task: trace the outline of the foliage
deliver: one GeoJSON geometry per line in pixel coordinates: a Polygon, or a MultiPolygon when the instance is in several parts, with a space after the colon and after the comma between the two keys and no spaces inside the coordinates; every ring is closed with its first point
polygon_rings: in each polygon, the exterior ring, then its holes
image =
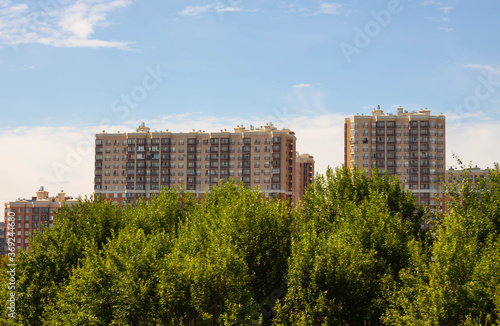
{"type": "Polygon", "coordinates": [[[499,307],[500,276],[499,272],[500,250],[498,220],[499,216],[500,190],[500,170],[498,165],[490,171],[488,179],[474,185],[468,177],[468,169],[465,169],[460,182],[449,184],[446,193],[449,211],[436,225],[433,231],[435,239],[431,251],[433,260],[427,263],[421,259],[422,253],[417,250],[413,251],[412,258],[414,265],[401,271],[403,286],[395,292],[390,306],[384,318],[388,325],[497,325],[499,321],[499,307]]]}
{"type": "Polygon", "coordinates": [[[288,293],[280,308],[276,324],[299,325],[377,324],[387,304],[387,292],[399,282],[398,273],[406,265],[409,257],[408,241],[413,238],[414,224],[422,217],[415,213],[415,204],[412,195],[402,192],[398,180],[392,180],[386,176],[379,178],[376,170],[371,178],[357,170],[351,171],[339,168],[334,172],[328,169],[326,179],[320,177],[305,198],[299,227],[300,233],[294,240],[290,260],[288,293]]]}
{"type": "MultiPolygon", "coordinates": [[[[166,189],[148,202],[142,201],[136,206],[121,206],[100,198],[83,201],[58,213],[54,227],[32,236],[29,250],[17,256],[16,319],[8,318],[6,308],[0,314],[1,325],[347,325],[500,325],[500,169],[497,165],[485,180],[475,184],[468,179],[466,170],[461,181],[447,186],[444,203],[447,208],[444,212],[416,209],[413,195],[401,189],[399,181],[375,171],[369,178],[364,172],[339,168],[317,177],[297,208],[285,201],[266,199],[259,190],[230,182],[212,188],[201,201],[180,189],[166,189]]],[[[9,296],[6,261],[0,262],[0,300],[6,301],[9,296]]]]}

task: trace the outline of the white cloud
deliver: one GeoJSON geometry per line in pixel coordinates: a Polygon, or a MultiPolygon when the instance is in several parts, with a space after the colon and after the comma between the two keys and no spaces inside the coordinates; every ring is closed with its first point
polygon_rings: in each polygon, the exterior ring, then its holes
{"type": "Polygon", "coordinates": [[[216,12],[223,12],[221,13],[228,12],[237,12],[246,11],[239,7],[225,7],[221,5],[218,5],[215,9],[216,12]]]}
{"type": "Polygon", "coordinates": [[[500,152],[493,149],[498,148],[498,139],[500,139],[500,134],[499,121],[490,120],[492,121],[466,122],[457,125],[452,122],[447,123],[447,135],[446,139],[447,143],[446,147],[447,153],[447,166],[456,165],[452,158],[453,153],[457,155],[463,162],[467,164],[472,161],[473,165],[477,165],[482,168],[488,167],[492,168],[495,162],[500,163],[500,152]]]}
{"type": "Polygon", "coordinates": [[[245,9],[239,6],[224,6],[221,2],[216,4],[211,4],[203,6],[189,6],[182,10],[177,13],[177,15],[182,16],[192,17],[196,17],[209,12],[215,12],[219,14],[230,12],[254,12],[257,10],[249,9],[245,9]]]}
{"type": "Polygon", "coordinates": [[[319,14],[328,14],[330,15],[339,14],[339,10],[342,6],[340,4],[334,3],[322,3],[318,11],[319,14]]]}
{"type": "Polygon", "coordinates": [[[16,46],[22,44],[42,44],[60,47],[89,47],[93,48],[108,47],[126,49],[130,46],[129,42],[100,40],[92,38],[97,28],[110,26],[107,15],[111,12],[131,4],[132,0],[84,0],[56,2],[39,6],[43,9],[30,8],[27,4],[12,5],[10,0],[1,0],[0,5],[0,43],[16,46]]]}
{"type": "Polygon", "coordinates": [[[468,64],[463,67],[468,68],[469,68],[482,71],[482,72],[486,72],[496,74],[500,74],[500,68],[496,68],[492,66],[488,65],[474,64],[468,64]]]}
{"type": "Polygon", "coordinates": [[[336,3],[331,3],[323,2],[317,7],[313,8],[309,8],[294,4],[290,4],[286,6],[286,7],[290,13],[298,13],[303,16],[331,15],[338,15],[342,14],[340,9],[343,9],[343,5],[336,3]]]}
{"type": "Polygon", "coordinates": [[[451,11],[452,10],[454,9],[454,6],[449,6],[445,7],[443,7],[439,8],[443,11],[444,14],[449,14],[451,11]]]}
{"type": "Polygon", "coordinates": [[[439,28],[439,29],[445,32],[451,32],[455,29],[448,27],[443,27],[439,28]]]}
{"type": "MultiPolygon", "coordinates": [[[[440,11],[442,16],[438,18],[433,18],[435,17],[428,18],[429,20],[440,23],[446,23],[450,20],[449,16],[452,10],[454,10],[459,1],[455,0],[449,0],[441,2],[434,0],[426,0],[421,3],[427,6],[432,6],[436,8],[440,11]]],[[[448,26],[442,26],[438,29],[448,33],[454,31],[454,29],[448,26]]]]}
{"type": "Polygon", "coordinates": [[[423,5],[430,5],[435,7],[439,10],[444,14],[448,14],[454,9],[457,3],[457,1],[456,0],[444,2],[441,2],[433,0],[427,0],[423,2],[423,5]]]}
{"type": "Polygon", "coordinates": [[[87,195],[92,194],[94,148],[94,137],[90,130],[82,131],[76,128],[64,127],[55,128],[41,127],[21,127],[0,132],[0,142],[5,153],[10,153],[9,159],[0,160],[0,169],[10,172],[3,175],[3,182],[5,186],[0,188],[0,199],[3,203],[7,201],[13,201],[19,198],[31,198],[42,184],[51,194],[63,190],[70,196],[87,195]]]}
{"type": "Polygon", "coordinates": [[[489,115],[482,111],[477,111],[473,112],[470,112],[461,114],[453,113],[447,113],[445,118],[449,121],[474,118],[477,119],[487,120],[491,120],[492,119],[489,115]]]}
{"type": "Polygon", "coordinates": [[[301,84],[293,85],[292,87],[293,89],[308,88],[313,86],[311,84],[303,83],[299,83],[301,84]]]}
{"type": "Polygon", "coordinates": [[[178,15],[183,16],[196,16],[201,14],[212,10],[214,6],[210,5],[205,5],[207,6],[189,6],[183,10],[179,12],[178,11],[178,15]]]}
{"type": "Polygon", "coordinates": [[[311,11],[310,9],[294,4],[290,4],[286,6],[286,7],[289,13],[299,13],[305,15],[310,13],[311,11]]]}

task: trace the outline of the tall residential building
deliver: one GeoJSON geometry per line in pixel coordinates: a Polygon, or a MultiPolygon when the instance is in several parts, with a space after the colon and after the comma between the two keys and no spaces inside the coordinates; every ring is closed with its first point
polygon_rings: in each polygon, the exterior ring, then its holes
{"type": "Polygon", "coordinates": [[[313,183],[314,173],[314,166],[315,162],[313,156],[308,154],[300,154],[302,155],[297,154],[296,161],[296,172],[297,176],[295,184],[295,188],[294,190],[299,200],[302,200],[305,192],[308,186],[313,183]]]}
{"type": "MultiPolygon", "coordinates": [[[[297,180],[296,165],[296,134],[288,129],[279,129],[271,124],[257,128],[252,126],[248,129],[242,126],[235,127],[233,132],[225,130],[209,133],[200,130],[183,133],[175,133],[167,131],[152,131],[142,123],[133,133],[96,133],[95,177],[95,193],[118,202],[135,204],[138,198],[143,197],[147,199],[165,187],[182,186],[187,190],[196,194],[198,198],[212,186],[231,179],[252,187],[259,186],[266,197],[289,199],[296,203],[299,197],[294,191],[297,180]]],[[[303,189],[298,189],[299,193],[303,193],[303,189]]]]}
{"type": "Polygon", "coordinates": [[[8,242],[8,238],[15,238],[16,245],[15,252],[22,249],[28,249],[29,236],[36,230],[42,232],[43,227],[52,227],[55,213],[64,205],[70,206],[79,201],[67,196],[63,191],[59,192],[57,196],[49,197],[49,192],[45,191],[43,186],[36,192],[36,196],[29,199],[18,199],[15,201],[5,203],[5,238],[6,244],[4,248],[7,253],[9,249],[8,242]],[[14,227],[8,226],[12,222],[16,223],[14,227]]]}
{"type": "Polygon", "coordinates": [[[5,237],[6,233],[6,229],[5,222],[1,221],[3,222],[0,222],[0,256],[3,256],[7,254],[6,247],[6,241],[5,237]]]}
{"type": "Polygon", "coordinates": [[[417,112],[408,112],[399,107],[396,114],[384,114],[380,107],[372,111],[372,116],[356,115],[345,119],[344,130],[344,163],[346,167],[364,169],[370,175],[375,165],[381,174],[387,171],[388,175],[398,175],[405,190],[411,189],[418,202],[422,205],[436,206],[435,196],[442,196],[442,182],[445,175],[446,161],[445,154],[446,136],[445,127],[445,118],[444,114],[436,115],[431,115],[429,109],[422,109],[417,112]]]}

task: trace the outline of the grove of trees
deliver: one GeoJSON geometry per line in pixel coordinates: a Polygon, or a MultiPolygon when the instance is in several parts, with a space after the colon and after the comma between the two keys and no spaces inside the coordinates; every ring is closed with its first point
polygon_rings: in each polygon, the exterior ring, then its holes
{"type": "Polygon", "coordinates": [[[325,176],[318,175],[299,206],[294,207],[285,201],[264,198],[258,189],[250,189],[231,182],[213,188],[202,202],[181,189],[166,189],[148,203],[142,202],[135,206],[122,206],[102,198],[94,198],[60,210],[53,227],[31,237],[29,250],[18,255],[16,273],[16,305],[15,318],[8,317],[9,279],[5,260],[1,261],[0,300],[4,303],[0,315],[0,325],[311,325],[500,325],[500,168],[497,164],[487,178],[474,185],[465,175],[462,181],[447,186],[442,204],[449,208],[443,212],[416,207],[413,195],[401,189],[399,181],[376,173],[369,178],[364,172],[342,168],[327,171],[325,176]]]}

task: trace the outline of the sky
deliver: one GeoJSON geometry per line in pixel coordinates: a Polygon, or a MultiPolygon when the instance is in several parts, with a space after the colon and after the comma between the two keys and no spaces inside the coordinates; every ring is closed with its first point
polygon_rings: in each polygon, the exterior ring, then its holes
{"type": "Polygon", "coordinates": [[[62,190],[71,196],[91,196],[93,189],[94,135],[98,132],[133,131],[142,121],[152,129],[187,132],[193,129],[211,131],[234,128],[238,124],[260,126],[271,121],[279,128],[289,128],[297,134],[297,151],[315,156],[317,173],[343,164],[343,119],[356,113],[368,115],[379,105],[387,113],[395,113],[398,105],[407,110],[431,109],[431,114],[445,114],[447,118],[447,166],[455,165],[454,153],[464,162],[486,168],[500,161],[500,41],[500,2],[493,0],[466,1],[462,0],[306,1],[254,0],[162,1],[112,0],[0,0],[0,172],[0,202],[32,197],[41,185],[53,195],[62,190]]]}

